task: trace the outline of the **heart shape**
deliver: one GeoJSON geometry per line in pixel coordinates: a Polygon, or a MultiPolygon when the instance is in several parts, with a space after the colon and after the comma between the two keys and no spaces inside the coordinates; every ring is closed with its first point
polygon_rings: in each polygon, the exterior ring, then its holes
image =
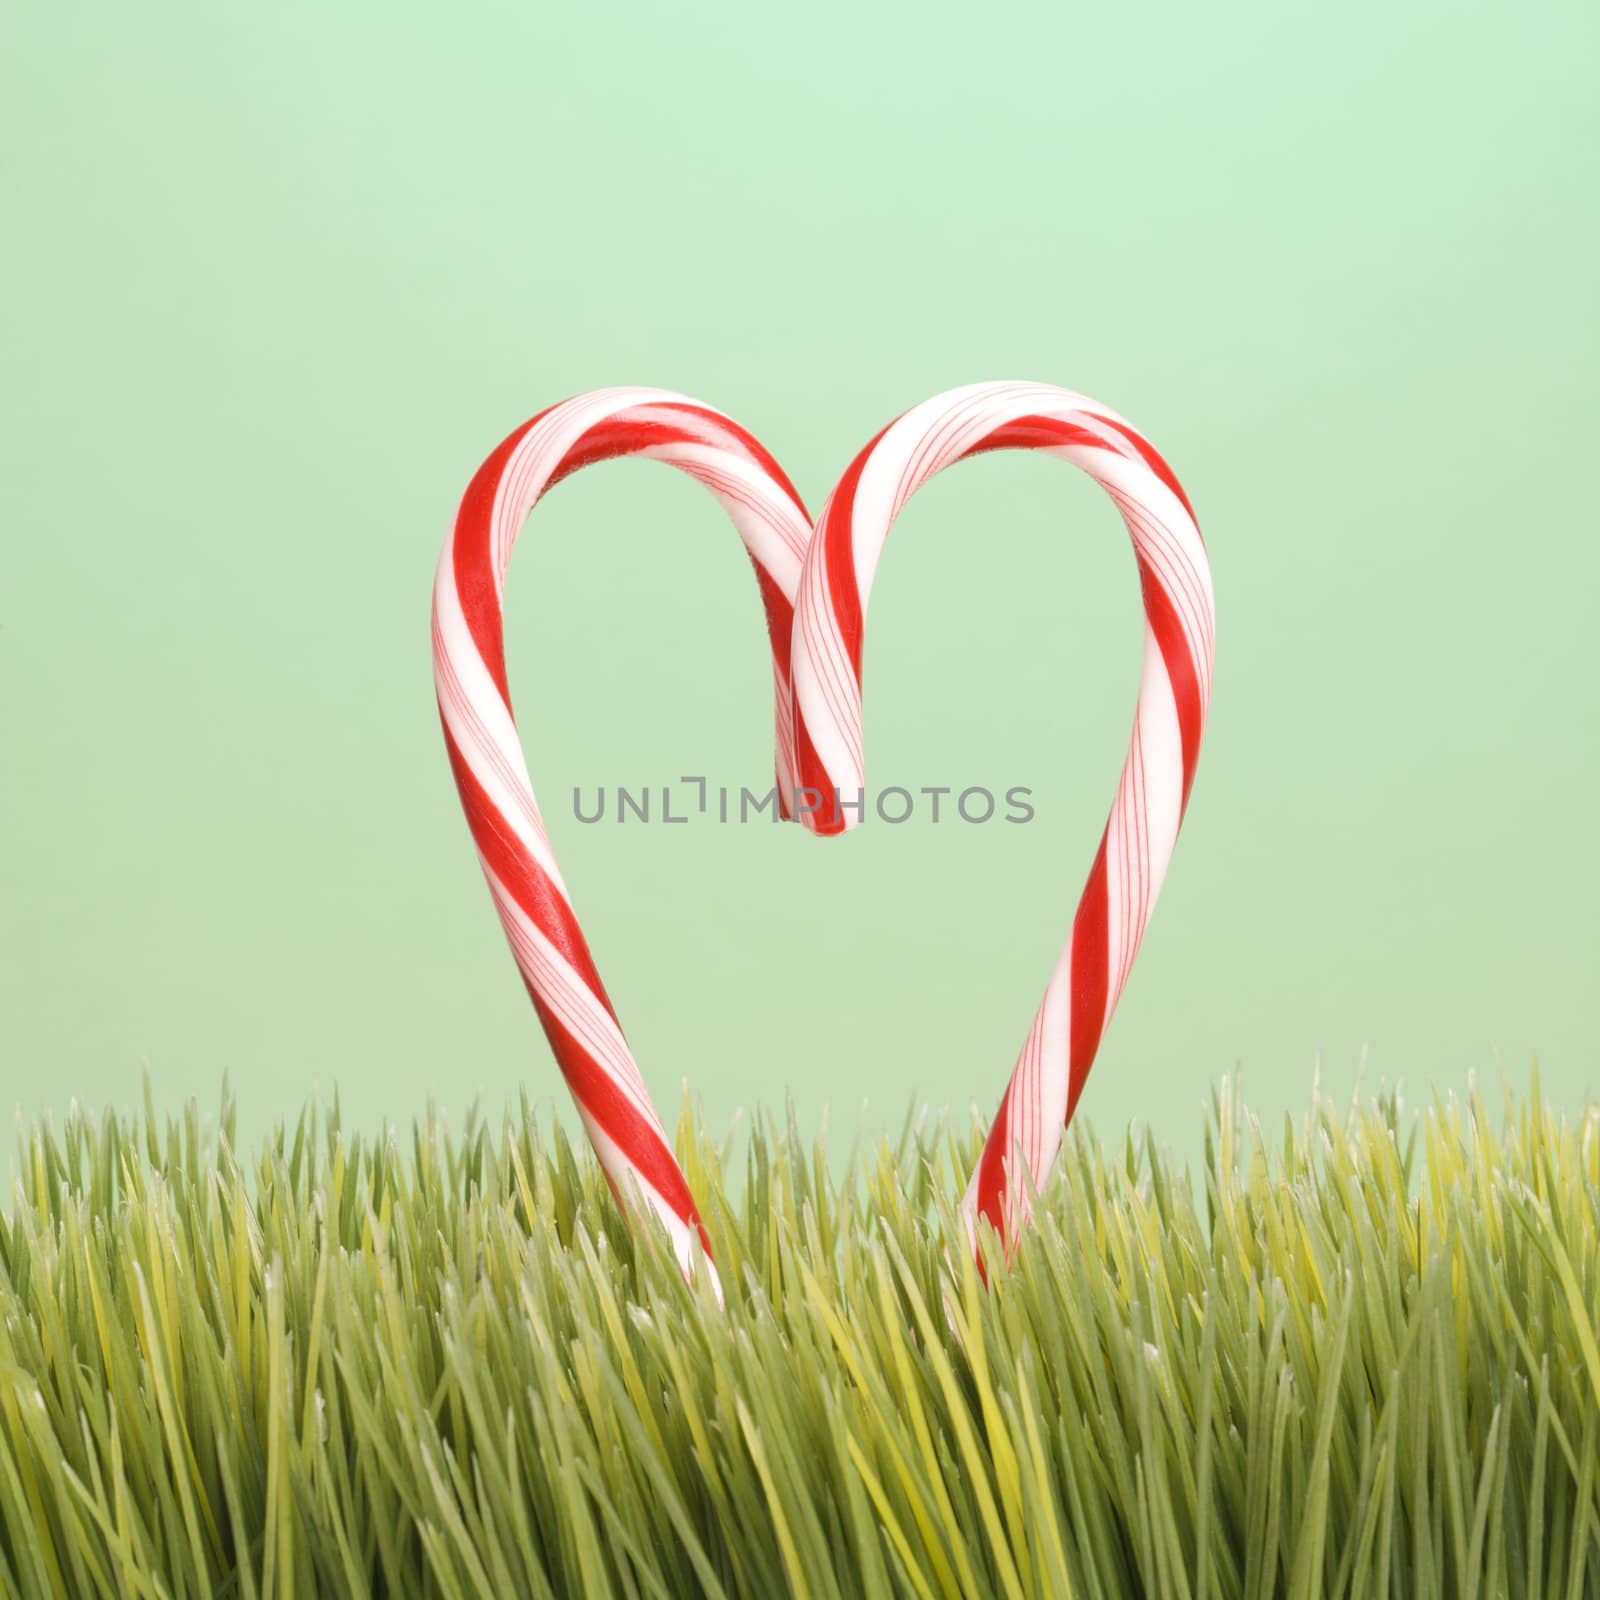
{"type": "Polygon", "coordinates": [[[1027,1192],[1045,1180],[1139,946],[1183,817],[1203,733],[1213,669],[1214,602],[1204,545],[1184,491],[1157,451],[1123,418],[1076,393],[1037,383],[986,383],[950,391],[912,409],[876,436],[846,469],[814,527],[784,472],[756,439],[720,412],[668,391],[614,388],[580,396],[544,411],[510,435],[486,460],[467,489],[437,571],[432,615],[435,680],[447,749],[481,864],[510,946],[603,1168],[620,1201],[636,1198],[662,1221],[685,1268],[708,1246],[690,1194],[579,928],[542,823],[511,713],[503,652],[503,579],[519,529],[539,497],[563,477],[596,461],[634,454],[668,462],[703,483],[729,514],[754,565],[766,609],[775,683],[778,794],[784,814],[823,835],[846,831],[864,784],[861,671],[867,599],[888,529],[914,490],[947,465],[998,448],[1038,449],[1080,465],[1111,495],[1133,540],[1146,614],[1144,662],[1132,738],[1111,812],[1065,947],[1053,971],[963,1203],[970,1228],[983,1216],[1010,1242],[1026,1216],[1027,1192]]]}

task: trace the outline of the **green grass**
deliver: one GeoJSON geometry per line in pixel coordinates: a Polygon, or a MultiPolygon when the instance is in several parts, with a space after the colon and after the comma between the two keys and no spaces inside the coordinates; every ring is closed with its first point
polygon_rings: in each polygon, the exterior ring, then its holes
{"type": "Polygon", "coordinates": [[[252,1153],[235,1150],[232,1119],[85,1118],[24,1129],[17,1190],[0,1227],[0,1595],[877,1596],[1316,1596],[1600,1596],[1600,1106],[1557,1120],[1534,1089],[1495,1119],[1475,1096],[1408,1114],[1389,1098],[1266,1133],[1226,1090],[1212,1106],[1204,1172],[1191,1178],[1143,1142],[1104,1148],[1077,1132],[1015,1264],[982,1289],[950,1217],[977,1135],[930,1124],[839,1164],[790,1128],[768,1127],[720,1148],[686,1117],[678,1139],[720,1262],[728,1304],[684,1283],[659,1243],[629,1235],[595,1169],[523,1106],[494,1126],[475,1118],[454,1137],[436,1119],[369,1143],[312,1111],[252,1153]]]}

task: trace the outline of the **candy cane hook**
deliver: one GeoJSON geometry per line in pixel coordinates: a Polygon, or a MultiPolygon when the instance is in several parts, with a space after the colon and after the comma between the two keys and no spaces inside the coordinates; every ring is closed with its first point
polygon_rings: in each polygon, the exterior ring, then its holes
{"type": "Polygon", "coordinates": [[[821,807],[800,817],[814,832],[841,833],[860,819],[836,803],[864,790],[861,684],[863,633],[868,596],[888,530],[911,494],[941,469],[986,450],[1039,449],[1080,466],[1110,494],[1132,538],[1146,612],[1144,662],[1132,738],[1111,812],[1068,938],[1046,988],[963,1203],[969,1226],[986,1217],[1009,1243],[1027,1215],[1024,1167],[1036,1187],[1049,1172],[1144,933],[1174,846],[1194,775],[1212,683],[1215,605],[1205,548],[1189,502],[1161,456],[1125,419],[1081,395],[1043,384],[987,383],[951,391],[919,405],[889,426],[854,459],[825,507],[812,539],[797,597],[792,661],[799,785],[823,798],[821,807]]]}
{"type": "Polygon", "coordinates": [[[433,654],[436,691],[452,769],[488,885],[518,967],[611,1186],[625,1206],[635,1200],[661,1220],[686,1271],[707,1243],[689,1189],[592,960],[540,816],[512,715],[504,661],[502,607],[504,577],[519,530],[534,505],[554,483],[583,466],[612,457],[639,456],[667,462],[704,484],[729,513],[755,566],[768,616],[777,704],[777,766],[780,795],[793,789],[789,648],[793,601],[811,525],[801,501],[776,463],[750,435],[716,410],[667,391],[613,388],[580,396],[550,408],[511,434],[486,460],[468,487],[438,567],[433,599],[433,654]]]}

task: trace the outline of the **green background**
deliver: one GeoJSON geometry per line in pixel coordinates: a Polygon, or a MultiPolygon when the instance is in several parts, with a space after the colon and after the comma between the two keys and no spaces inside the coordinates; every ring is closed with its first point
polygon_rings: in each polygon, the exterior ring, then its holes
{"type": "MultiPolygon", "coordinates": [[[[1136,1117],[1185,1145],[1210,1084],[1237,1064],[1263,1110],[1303,1107],[1319,1060],[1326,1089],[1403,1079],[1410,1099],[1531,1065],[1568,1106],[1593,1089],[1599,1009],[1596,672],[1596,25],[1592,6],[1481,7],[648,7],[217,5],[27,7],[0,68],[5,140],[0,699],[7,750],[0,802],[0,1102],[132,1101],[146,1065],[163,1105],[234,1082],[248,1129],[337,1084],[358,1123],[560,1087],[479,878],[438,739],[427,656],[430,574],[458,495],[480,458],[517,421],[568,393],[615,382],[673,386],[734,413],[774,448],[815,506],[856,447],[899,410],[951,384],[1018,376],[1075,386],[1132,416],[1181,473],[1208,533],[1219,600],[1218,688],[1194,800],[1158,915],[1083,1104],[1103,1131],[1136,1117]]],[[[565,485],[531,519],[510,582],[511,676],[525,741],[569,884],[646,1075],[670,1118],[686,1077],[716,1123],[792,1092],[803,1128],[895,1124],[911,1099],[992,1108],[1066,928],[1122,756],[1138,669],[1139,607],[1126,536],[1093,485],[1051,460],[988,457],[932,484],[901,519],[879,574],[866,667],[872,780],[1032,787],[1032,827],[877,826],[828,845],[787,829],[578,827],[572,784],[767,781],[768,679],[760,610],[738,543],[698,487],[650,464],[617,465],[565,485]]]]}

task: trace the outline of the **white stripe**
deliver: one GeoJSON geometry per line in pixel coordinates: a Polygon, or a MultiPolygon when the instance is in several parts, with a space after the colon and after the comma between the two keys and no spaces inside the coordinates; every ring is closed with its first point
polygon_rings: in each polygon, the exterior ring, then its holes
{"type": "Polygon", "coordinates": [[[851,792],[863,784],[860,756],[860,693],[848,652],[827,597],[827,579],[819,549],[819,559],[808,560],[802,575],[795,617],[791,675],[800,716],[831,785],[851,792]]]}
{"type": "Polygon", "coordinates": [[[537,807],[522,748],[512,718],[470,635],[457,595],[452,563],[441,563],[435,590],[434,621],[439,641],[435,653],[435,682],[443,718],[469,769],[524,848],[556,885],[564,887],[537,807]]]}
{"type": "Polygon", "coordinates": [[[535,922],[529,919],[485,861],[482,867],[519,968],[565,1028],[664,1140],[666,1133],[651,1103],[635,1060],[614,1018],[576,970],[569,964],[535,922]]]}
{"type": "Polygon", "coordinates": [[[703,445],[674,444],[651,447],[636,453],[641,457],[665,462],[700,480],[729,516],[752,558],[768,573],[792,605],[810,532],[809,525],[791,500],[755,462],[726,448],[703,445]],[[743,494],[729,492],[728,484],[743,494]]]}
{"type": "Polygon", "coordinates": [[[1163,883],[1181,824],[1184,771],[1182,737],[1176,702],[1160,648],[1153,634],[1147,630],[1137,717],[1144,765],[1144,801],[1149,842],[1149,901],[1152,906],[1163,883]]]}
{"type": "Polygon", "coordinates": [[[587,392],[555,407],[528,431],[513,450],[502,471],[490,515],[490,548],[497,601],[503,605],[504,579],[519,531],[556,470],[577,442],[593,427],[632,408],[665,401],[695,405],[685,397],[666,391],[638,388],[614,388],[587,392]]]}

